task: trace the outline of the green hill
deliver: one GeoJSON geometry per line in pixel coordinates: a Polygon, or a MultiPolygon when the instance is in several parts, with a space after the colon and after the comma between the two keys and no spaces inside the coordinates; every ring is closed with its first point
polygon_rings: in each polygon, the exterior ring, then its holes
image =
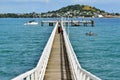
{"type": "Polygon", "coordinates": [[[46,13],[42,13],[43,18],[45,16],[50,17],[54,17],[67,16],[69,14],[70,17],[80,17],[84,16],[85,17],[89,17],[96,16],[100,14],[103,15],[107,14],[108,13],[102,10],[98,9],[97,8],[86,5],[82,5],[76,4],[78,5],[72,5],[65,7],[62,8],[58,10],[54,11],[50,11],[46,13]]]}
{"type": "Polygon", "coordinates": [[[58,10],[54,11],[49,11],[45,13],[38,13],[34,12],[30,13],[19,13],[21,14],[17,13],[19,14],[11,13],[5,13],[1,14],[3,13],[0,14],[0,18],[34,18],[32,17],[37,18],[44,17],[42,18],[48,17],[52,17],[50,18],[57,17],[69,17],[67,16],[72,17],[98,17],[99,15],[103,15],[102,16],[110,18],[111,17],[120,17],[120,13],[110,13],[106,12],[103,10],[98,9],[94,7],[86,5],[82,5],[78,4],[76,5],[70,5],[66,7],[64,7],[58,10]]]}

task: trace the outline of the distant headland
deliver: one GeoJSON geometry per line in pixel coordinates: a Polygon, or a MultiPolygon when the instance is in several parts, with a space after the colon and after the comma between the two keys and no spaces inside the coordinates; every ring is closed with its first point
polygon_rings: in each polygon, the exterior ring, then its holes
{"type": "Polygon", "coordinates": [[[34,12],[30,13],[18,13],[20,14],[16,13],[6,13],[0,14],[0,18],[41,18],[39,17],[44,18],[48,18],[63,17],[68,17],[68,16],[72,18],[84,17],[82,18],[87,17],[100,17],[113,18],[113,17],[117,18],[119,17],[120,19],[120,13],[110,13],[103,10],[101,10],[91,6],[85,5],[75,4],[77,5],[70,5],[66,7],[64,7],[58,10],[54,11],[49,11],[45,13],[38,13],[34,12]]]}

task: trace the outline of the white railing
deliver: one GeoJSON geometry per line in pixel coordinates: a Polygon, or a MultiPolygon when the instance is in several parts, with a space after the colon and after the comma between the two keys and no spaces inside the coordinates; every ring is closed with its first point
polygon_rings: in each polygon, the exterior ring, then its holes
{"type": "Polygon", "coordinates": [[[78,61],[74,51],[71,44],[65,29],[63,26],[63,23],[61,23],[62,25],[64,38],[66,47],[67,54],[68,56],[68,60],[69,60],[72,71],[73,76],[75,80],[101,80],[101,79],[92,74],[81,67],[78,61]]]}
{"type": "Polygon", "coordinates": [[[33,69],[29,71],[27,71],[27,72],[20,75],[12,79],[13,80],[43,80],[45,73],[45,72],[47,65],[50,54],[52,48],[53,40],[54,42],[55,33],[57,28],[58,22],[57,22],[54,29],[53,30],[51,35],[44,49],[39,61],[36,67],[33,69]]]}

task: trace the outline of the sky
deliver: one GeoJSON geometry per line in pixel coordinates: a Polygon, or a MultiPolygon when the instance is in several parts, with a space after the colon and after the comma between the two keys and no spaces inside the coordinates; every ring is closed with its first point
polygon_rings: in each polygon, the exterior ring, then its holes
{"type": "Polygon", "coordinates": [[[51,11],[61,9],[59,8],[65,7],[69,5],[73,5],[77,4],[86,5],[92,6],[98,8],[102,10],[104,10],[108,12],[111,12],[120,13],[120,0],[0,0],[0,13],[28,13],[35,12],[39,13],[51,11]]]}

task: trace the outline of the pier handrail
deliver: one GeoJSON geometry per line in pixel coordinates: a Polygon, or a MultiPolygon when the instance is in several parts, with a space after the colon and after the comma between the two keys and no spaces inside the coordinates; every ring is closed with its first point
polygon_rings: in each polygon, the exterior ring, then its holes
{"type": "Polygon", "coordinates": [[[79,63],[76,56],[71,44],[65,29],[63,25],[63,22],[61,22],[63,30],[64,39],[65,41],[66,49],[68,57],[68,61],[69,60],[72,71],[73,76],[75,80],[101,80],[101,79],[89,72],[82,68],[79,63]]]}
{"type": "Polygon", "coordinates": [[[45,73],[45,72],[47,65],[50,54],[52,48],[53,40],[54,42],[55,33],[57,28],[58,22],[57,22],[54,29],[53,30],[51,35],[44,49],[40,58],[36,67],[31,70],[24,73],[12,79],[13,80],[43,80],[45,73]]]}

